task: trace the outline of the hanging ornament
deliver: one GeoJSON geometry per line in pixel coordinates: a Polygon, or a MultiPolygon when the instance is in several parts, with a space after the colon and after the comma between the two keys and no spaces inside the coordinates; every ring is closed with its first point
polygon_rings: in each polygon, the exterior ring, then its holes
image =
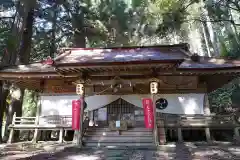
{"type": "Polygon", "coordinates": [[[76,87],[76,94],[81,95],[83,95],[84,91],[84,87],[83,84],[77,84],[76,87]]]}
{"type": "Polygon", "coordinates": [[[166,99],[162,98],[161,98],[157,100],[156,100],[155,104],[156,102],[156,108],[161,110],[165,109],[168,105],[168,101],[166,99]]]}
{"type": "Polygon", "coordinates": [[[157,94],[158,92],[158,82],[151,82],[150,85],[150,93],[153,94],[157,94]]]}

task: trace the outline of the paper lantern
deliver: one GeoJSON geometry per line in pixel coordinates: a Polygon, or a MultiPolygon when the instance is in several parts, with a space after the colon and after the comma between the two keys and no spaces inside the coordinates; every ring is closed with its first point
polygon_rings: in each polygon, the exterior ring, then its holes
{"type": "Polygon", "coordinates": [[[158,92],[158,82],[151,82],[150,85],[150,93],[153,94],[157,94],[158,92]]]}

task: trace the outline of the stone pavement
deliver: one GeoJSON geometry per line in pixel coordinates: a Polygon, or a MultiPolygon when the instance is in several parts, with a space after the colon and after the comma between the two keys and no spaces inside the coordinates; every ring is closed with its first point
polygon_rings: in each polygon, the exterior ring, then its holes
{"type": "Polygon", "coordinates": [[[45,145],[45,149],[40,150],[24,151],[12,153],[8,154],[7,149],[3,150],[2,155],[0,150],[0,159],[3,160],[5,159],[10,160],[16,159],[23,160],[42,160],[46,159],[51,160],[171,160],[169,159],[183,160],[240,160],[240,146],[226,145],[214,145],[210,146],[205,144],[187,143],[182,144],[175,144],[163,146],[156,148],[134,148],[130,147],[112,148],[86,148],[82,149],[75,147],[71,146],[63,148],[51,147],[47,148],[45,145]]]}

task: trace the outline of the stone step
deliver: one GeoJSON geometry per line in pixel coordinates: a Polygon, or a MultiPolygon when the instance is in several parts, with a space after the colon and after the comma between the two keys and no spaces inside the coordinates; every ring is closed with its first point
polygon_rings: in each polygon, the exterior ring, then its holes
{"type": "Polygon", "coordinates": [[[102,138],[96,138],[92,137],[92,139],[87,139],[85,138],[84,142],[88,143],[89,142],[103,142],[118,143],[127,143],[125,142],[134,143],[142,143],[153,142],[153,139],[145,138],[147,139],[143,138],[145,139],[141,138],[136,138],[128,139],[120,138],[116,138],[113,140],[114,139],[102,138]]]}
{"type": "MultiPolygon", "coordinates": [[[[102,131],[107,132],[113,132],[107,127],[103,127],[105,128],[99,127],[89,127],[88,129],[87,127],[87,132],[91,131],[104,132],[102,131]]],[[[137,127],[139,128],[129,128],[128,127],[127,132],[152,132],[152,129],[148,129],[141,127],[137,127]]],[[[125,132],[124,130],[123,132],[125,132]]]]}
{"type": "Polygon", "coordinates": [[[108,131],[106,132],[104,131],[88,131],[83,135],[95,136],[130,136],[134,137],[139,136],[153,136],[153,133],[151,132],[135,132],[121,131],[120,135],[119,134],[117,131],[110,131],[112,132],[108,131]]]}
{"type": "Polygon", "coordinates": [[[118,142],[122,142],[141,141],[139,142],[143,141],[146,142],[144,141],[152,142],[154,141],[153,136],[149,137],[134,137],[134,138],[130,136],[84,136],[83,139],[85,142],[92,141],[109,141],[118,142]]]}
{"type": "Polygon", "coordinates": [[[137,143],[128,143],[130,142],[121,143],[111,142],[113,143],[109,142],[87,142],[89,143],[85,143],[84,146],[87,147],[105,147],[109,148],[118,147],[127,147],[125,146],[132,147],[136,146],[141,147],[154,147],[155,145],[154,143],[146,142],[147,143],[140,142],[142,143],[135,142],[137,143]]]}

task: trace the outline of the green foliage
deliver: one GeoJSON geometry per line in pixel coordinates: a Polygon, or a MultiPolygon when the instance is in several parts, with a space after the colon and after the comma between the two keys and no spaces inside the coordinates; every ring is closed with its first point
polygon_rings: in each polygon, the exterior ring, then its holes
{"type": "Polygon", "coordinates": [[[182,25],[187,19],[190,13],[189,12],[189,6],[194,5],[192,4],[199,2],[196,0],[156,0],[154,4],[159,10],[157,13],[161,15],[161,23],[158,24],[158,29],[155,31],[161,36],[166,36],[167,34],[180,31],[182,27],[182,25]]]}
{"type": "Polygon", "coordinates": [[[36,115],[37,103],[37,97],[35,92],[34,91],[26,90],[25,89],[23,104],[23,116],[34,116],[36,115]]]}
{"type": "Polygon", "coordinates": [[[239,99],[240,95],[240,88],[239,83],[233,91],[231,97],[232,103],[235,105],[239,105],[240,103],[240,97],[239,99]]]}
{"type": "Polygon", "coordinates": [[[216,90],[209,94],[209,98],[210,106],[214,108],[223,108],[226,110],[224,111],[230,112],[234,109],[232,108],[237,108],[239,111],[240,99],[239,100],[240,92],[240,88],[239,86],[240,78],[237,78],[225,85],[223,87],[216,90]]]}
{"type": "Polygon", "coordinates": [[[220,45],[221,49],[221,53],[220,56],[223,57],[228,57],[229,53],[226,46],[222,41],[221,43],[221,47],[220,45]]]}
{"type": "Polygon", "coordinates": [[[7,8],[14,7],[14,1],[10,0],[1,0],[0,3],[0,4],[2,7],[7,8]]]}
{"type": "Polygon", "coordinates": [[[227,86],[220,88],[216,90],[210,94],[209,95],[209,101],[211,105],[211,107],[228,107],[232,105],[231,95],[232,95],[233,90],[235,90],[235,85],[232,85],[232,83],[227,86]]]}
{"type": "MultiPolygon", "coordinates": [[[[37,61],[47,57],[53,44],[51,43],[52,33],[55,32],[54,46],[58,49],[64,47],[70,47],[74,45],[74,36],[78,35],[87,39],[87,47],[94,47],[132,45],[145,44],[143,40],[154,38],[156,37],[160,39],[166,38],[167,36],[175,33],[183,37],[187,35],[191,27],[195,25],[195,29],[199,29],[202,20],[206,28],[207,15],[209,17],[215,33],[218,32],[217,37],[220,43],[220,55],[223,57],[238,58],[240,54],[239,37],[239,22],[233,18],[232,13],[235,12],[239,15],[240,11],[239,3],[233,0],[228,0],[217,1],[209,0],[205,1],[204,7],[208,13],[203,13],[202,5],[199,0],[130,0],[103,0],[99,1],[95,0],[64,0],[58,1],[46,0],[42,0],[37,3],[35,14],[34,33],[32,39],[32,44],[31,61],[37,61]],[[53,28],[53,24],[56,20],[56,28],[53,28]]],[[[238,95],[235,82],[217,90],[210,94],[210,100],[213,107],[230,106],[233,104],[234,94],[238,95]]],[[[6,47],[15,49],[18,45],[16,39],[17,35],[11,35],[10,30],[13,19],[9,18],[0,20],[0,53],[3,54],[6,47]]],[[[25,114],[32,115],[31,111],[36,108],[35,100],[36,96],[34,92],[26,91],[24,102],[24,108],[25,114]]],[[[15,1],[9,0],[2,0],[0,3],[4,6],[4,10],[8,10],[15,11],[14,5],[16,5],[15,1]]],[[[207,38],[210,42],[210,29],[206,33],[207,38]]],[[[23,10],[18,11],[20,17],[23,16],[23,10]]],[[[23,4],[29,1],[21,0],[23,4]]],[[[155,41],[152,43],[161,43],[161,41],[155,41]]],[[[217,42],[212,41],[210,46],[217,42]]]]}

